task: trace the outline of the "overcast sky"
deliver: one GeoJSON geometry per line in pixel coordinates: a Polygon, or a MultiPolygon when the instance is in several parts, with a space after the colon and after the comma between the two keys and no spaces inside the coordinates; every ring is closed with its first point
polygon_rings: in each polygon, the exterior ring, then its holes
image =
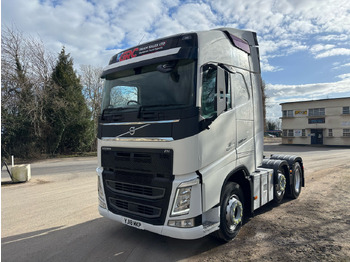
{"type": "Polygon", "coordinates": [[[184,32],[211,29],[224,26],[257,31],[262,65],[262,76],[267,85],[268,105],[268,117],[272,119],[282,116],[279,103],[292,101],[344,97],[350,97],[350,0],[217,0],[213,1],[205,0],[182,1],[174,0],[11,0],[1,0],[1,25],[15,26],[25,33],[40,37],[48,49],[58,54],[63,45],[71,55],[77,68],[82,64],[88,64],[96,66],[106,66],[111,56],[126,48],[161,37],[184,32]]]}

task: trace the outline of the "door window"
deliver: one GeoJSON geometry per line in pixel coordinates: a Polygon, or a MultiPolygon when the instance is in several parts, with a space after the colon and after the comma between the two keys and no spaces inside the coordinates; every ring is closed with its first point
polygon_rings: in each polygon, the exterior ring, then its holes
{"type": "Polygon", "coordinates": [[[213,65],[207,65],[203,67],[202,89],[202,98],[201,100],[202,104],[201,113],[204,118],[210,118],[216,115],[216,109],[215,105],[217,76],[217,67],[213,65]]]}

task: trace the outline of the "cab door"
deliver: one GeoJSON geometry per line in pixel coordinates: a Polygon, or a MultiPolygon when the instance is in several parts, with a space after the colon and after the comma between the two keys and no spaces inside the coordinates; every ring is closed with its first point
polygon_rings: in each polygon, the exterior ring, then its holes
{"type": "Polygon", "coordinates": [[[200,143],[200,150],[202,153],[202,167],[224,158],[227,163],[237,160],[235,150],[237,145],[236,136],[236,113],[234,108],[232,108],[232,98],[233,96],[230,81],[229,72],[223,68],[214,64],[204,65],[202,71],[202,82],[201,115],[204,119],[202,121],[202,128],[205,130],[201,132],[199,137],[200,143]]]}

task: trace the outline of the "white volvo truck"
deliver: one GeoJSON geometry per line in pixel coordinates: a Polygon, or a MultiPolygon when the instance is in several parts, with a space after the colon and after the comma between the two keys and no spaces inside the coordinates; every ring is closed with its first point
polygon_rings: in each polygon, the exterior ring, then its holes
{"type": "Polygon", "coordinates": [[[232,28],[221,28],[213,30],[187,33],[163,38],[128,49],[113,56],[102,74],[105,83],[98,134],[98,187],[99,211],[101,215],[133,227],[180,239],[196,239],[215,232],[218,237],[225,241],[233,239],[241,228],[243,217],[272,200],[279,203],[285,195],[297,199],[304,184],[304,171],[302,159],[296,156],[273,155],[267,159],[263,157],[263,113],[259,52],[256,33],[232,28]]]}

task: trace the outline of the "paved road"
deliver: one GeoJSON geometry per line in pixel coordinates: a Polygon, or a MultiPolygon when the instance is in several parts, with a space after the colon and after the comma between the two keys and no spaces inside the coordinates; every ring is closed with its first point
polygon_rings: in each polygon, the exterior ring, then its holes
{"type": "MultiPolygon", "coordinates": [[[[36,176],[47,175],[62,174],[80,172],[84,171],[85,172],[90,172],[96,170],[97,164],[97,157],[77,157],[75,158],[53,159],[31,163],[31,174],[34,178],[36,176]]],[[[6,181],[6,178],[10,179],[5,167],[3,167],[1,174],[2,181],[6,181]]],[[[8,163],[9,167],[10,169],[10,163],[8,163]]]]}
{"type": "MultiPolygon", "coordinates": [[[[27,183],[2,186],[2,261],[140,261],[141,257],[145,261],[172,261],[186,258],[210,249],[219,243],[209,237],[198,241],[184,241],[168,238],[144,231],[140,231],[114,222],[100,216],[97,210],[97,178],[95,171],[97,162],[96,158],[80,158],[76,159],[63,159],[46,161],[32,164],[32,180],[27,183]]],[[[8,182],[9,178],[5,173],[1,180],[8,182]]]]}
{"type": "MultiPolygon", "coordinates": [[[[214,252],[220,245],[216,240],[210,237],[192,241],[177,240],[142,231],[116,223],[100,216],[97,210],[97,178],[95,173],[96,163],[96,158],[79,158],[75,159],[62,159],[39,162],[32,165],[32,180],[27,183],[12,185],[3,185],[1,203],[2,215],[2,261],[9,261],[150,261],[164,261],[195,260],[196,256],[205,254],[209,251],[214,252]]],[[[319,165],[320,169],[327,161],[314,161],[318,159],[325,159],[334,158],[332,163],[336,165],[336,158],[344,156],[348,153],[349,149],[320,148],[285,146],[270,144],[265,147],[266,157],[271,153],[284,153],[288,152],[301,155],[308,167],[319,165]]],[[[9,180],[5,174],[1,181],[9,180]]],[[[249,223],[254,223],[253,217],[249,223]]]]}

